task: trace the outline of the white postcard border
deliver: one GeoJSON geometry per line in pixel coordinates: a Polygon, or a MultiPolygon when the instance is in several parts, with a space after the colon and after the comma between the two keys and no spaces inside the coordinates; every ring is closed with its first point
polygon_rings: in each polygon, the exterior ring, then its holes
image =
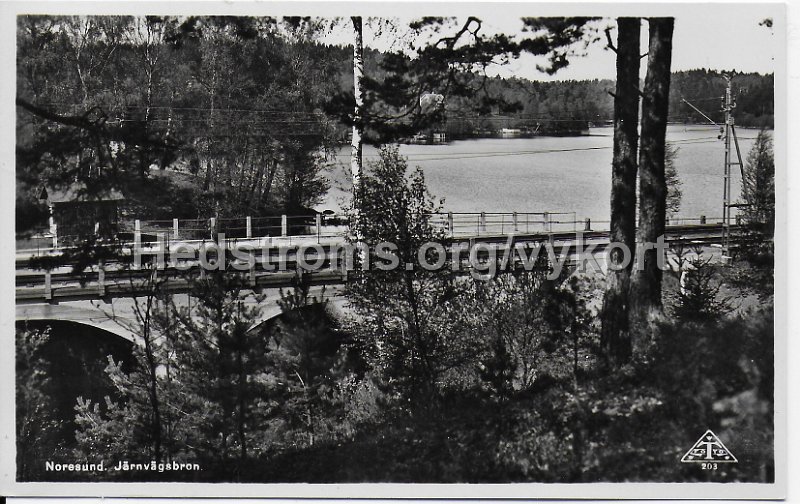
{"type": "MultiPolygon", "coordinates": [[[[775,277],[775,483],[594,483],[560,484],[521,483],[515,484],[282,484],[180,483],[15,483],[14,332],[14,290],[7,287],[0,290],[2,335],[0,357],[0,495],[16,496],[193,497],[346,498],[354,498],[555,499],[591,498],[599,499],[780,499],[785,497],[789,470],[787,463],[788,336],[789,300],[799,307],[797,289],[790,292],[788,286],[789,250],[797,250],[798,237],[789,233],[788,184],[798,179],[786,169],[790,160],[797,166],[798,147],[787,142],[789,138],[799,138],[796,118],[789,125],[787,81],[791,80],[796,87],[799,76],[795,72],[787,76],[786,4],[757,2],[765,17],[774,16],[779,59],[775,73],[775,131],[776,187],[781,188],[776,194],[775,277]]],[[[0,126],[0,174],[6,182],[0,185],[6,215],[13,215],[15,194],[14,175],[15,127],[15,15],[29,13],[94,14],[185,14],[346,16],[356,13],[366,16],[407,14],[410,2],[380,3],[326,1],[322,2],[246,2],[242,1],[108,2],[54,2],[7,2],[0,5],[0,55],[5,71],[0,80],[0,108],[5,119],[0,126]]],[[[752,3],[609,3],[446,2],[413,2],[414,7],[432,15],[482,14],[501,9],[507,15],[598,15],[610,17],[622,15],[655,16],[691,12],[695,15],[718,15],[722,8],[748,8],[752,3]]],[[[0,285],[14,286],[13,244],[0,257],[0,285]]],[[[8,217],[0,221],[8,245],[14,242],[14,220],[8,217]]],[[[791,265],[792,279],[798,282],[797,265],[791,265]]],[[[797,222],[797,203],[793,203],[792,222],[797,222]]],[[[791,315],[796,332],[798,315],[795,309],[791,315]]],[[[799,344],[795,341],[791,346],[796,357],[799,344]]],[[[792,375],[797,378],[797,366],[791,366],[792,375]]],[[[797,409],[797,397],[791,408],[797,409]]]]}

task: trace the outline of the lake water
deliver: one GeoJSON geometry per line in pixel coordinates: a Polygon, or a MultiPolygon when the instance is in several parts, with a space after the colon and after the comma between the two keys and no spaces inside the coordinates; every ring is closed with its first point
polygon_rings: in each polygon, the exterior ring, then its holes
{"type": "MultiPolygon", "coordinates": [[[[455,212],[575,212],[577,219],[590,218],[595,222],[608,221],[611,178],[612,128],[592,128],[590,135],[579,137],[539,137],[527,139],[485,139],[458,141],[445,145],[401,145],[400,150],[412,167],[419,166],[423,169],[430,192],[437,198],[445,198],[444,210],[455,212]]],[[[719,131],[716,127],[669,125],[666,139],[680,148],[675,162],[677,171],[682,182],[683,200],[677,217],[694,218],[705,214],[711,221],[722,217],[724,141],[716,139],[719,131]]],[[[349,148],[341,150],[329,175],[332,187],[324,202],[316,208],[338,210],[348,193],[349,177],[349,148]]],[[[742,155],[745,159],[757,133],[753,130],[737,130],[742,155]]],[[[739,199],[741,182],[738,166],[732,166],[732,188],[734,199],[739,199]]],[[[364,154],[365,165],[377,158],[377,149],[365,145],[364,154]]]]}

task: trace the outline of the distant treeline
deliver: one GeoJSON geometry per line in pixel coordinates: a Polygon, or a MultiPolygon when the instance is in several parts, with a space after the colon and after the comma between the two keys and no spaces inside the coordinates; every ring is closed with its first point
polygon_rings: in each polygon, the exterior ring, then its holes
{"type": "MultiPolygon", "coordinates": [[[[534,82],[518,79],[495,79],[494,86],[507,100],[521,103],[523,107],[518,116],[535,118],[547,126],[549,121],[556,124],[549,127],[558,129],[557,123],[568,123],[574,120],[602,123],[613,120],[613,99],[609,92],[614,90],[614,80],[596,80],[545,82],[534,82]]],[[[682,101],[683,97],[718,123],[722,122],[721,99],[725,93],[726,82],[721,71],[700,69],[673,73],[670,90],[669,121],[692,124],[709,122],[682,101]]],[[[736,124],[746,127],[774,127],[774,75],[730,72],[734,96],[737,104],[734,112],[736,124]]]]}
{"type": "MultiPolygon", "coordinates": [[[[673,73],[671,85],[669,114],[672,121],[691,123],[702,123],[706,121],[695,111],[682,102],[681,97],[686,99],[718,123],[722,122],[721,100],[725,93],[726,82],[721,71],[700,69],[673,73]]],[[[734,113],[736,124],[745,127],[774,128],[774,74],[763,75],[755,73],[728,72],[732,77],[732,88],[736,106],[734,113]]]]}
{"type": "MultiPolygon", "coordinates": [[[[616,84],[610,79],[574,80],[544,82],[518,78],[505,78],[495,77],[486,82],[486,93],[502,99],[503,104],[489,111],[475,110],[467,100],[456,98],[447,101],[447,121],[440,127],[452,137],[496,134],[501,128],[517,128],[541,134],[578,134],[588,126],[607,124],[613,120],[613,97],[609,94],[616,84]]],[[[722,122],[721,100],[725,93],[725,74],[732,75],[733,91],[737,106],[734,112],[736,124],[745,127],[774,127],[774,76],[740,72],[697,69],[673,72],[670,93],[669,117],[671,122],[691,124],[703,124],[709,122],[681,100],[685,98],[718,123],[722,122]]],[[[352,90],[352,53],[349,47],[323,47],[342,69],[338,84],[344,93],[352,90]]],[[[383,72],[380,64],[384,55],[376,50],[365,50],[365,72],[379,78],[383,72]]]]}

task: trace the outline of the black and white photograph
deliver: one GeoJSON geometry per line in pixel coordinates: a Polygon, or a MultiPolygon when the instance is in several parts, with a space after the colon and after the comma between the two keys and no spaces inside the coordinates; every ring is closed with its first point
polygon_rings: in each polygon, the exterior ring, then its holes
{"type": "Polygon", "coordinates": [[[151,4],[13,5],[3,15],[14,42],[4,76],[7,132],[3,180],[14,233],[14,339],[9,321],[1,347],[10,369],[3,379],[4,493],[122,495],[206,491],[234,497],[241,483],[261,495],[305,495],[376,496],[381,484],[397,484],[393,494],[435,495],[496,496],[596,496],[589,484],[611,483],[607,496],[636,483],[683,484],[637,488],[637,497],[783,498],[786,484],[786,256],[786,33],[785,4],[716,4],[332,3],[320,4],[151,4]]]}

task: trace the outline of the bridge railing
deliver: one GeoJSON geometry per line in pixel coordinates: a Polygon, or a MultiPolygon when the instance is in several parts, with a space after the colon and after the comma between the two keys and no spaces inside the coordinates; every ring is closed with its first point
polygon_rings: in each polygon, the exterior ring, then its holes
{"type": "MultiPolygon", "coordinates": [[[[709,217],[702,215],[698,217],[684,217],[680,216],[674,217],[667,217],[666,222],[667,226],[699,225],[721,224],[723,221],[723,217],[709,217]]],[[[741,224],[741,216],[737,216],[732,224],[739,225],[741,224]]]]}
{"type": "MultiPolygon", "coordinates": [[[[184,258],[161,243],[153,244],[143,244],[142,263],[136,264],[101,261],[77,273],[71,269],[70,263],[42,268],[32,264],[24,257],[17,256],[16,289],[17,300],[46,300],[127,295],[138,292],[148,292],[148,282],[156,275],[171,292],[183,292],[190,287],[189,278],[198,275],[202,277],[205,271],[193,253],[184,258]]],[[[309,250],[301,237],[286,237],[295,243],[282,240],[276,248],[268,247],[250,250],[250,262],[240,257],[232,258],[229,264],[240,271],[252,287],[286,287],[299,274],[309,274],[312,282],[340,284],[348,281],[347,253],[341,254],[341,242],[328,242],[309,250]],[[314,268],[307,271],[307,263],[300,262],[302,257],[311,258],[314,268]]],[[[503,247],[539,243],[548,238],[566,258],[574,258],[585,249],[586,243],[571,233],[554,233],[545,238],[534,232],[526,236],[518,235],[515,244],[507,244],[504,239],[491,235],[480,237],[455,237],[454,243],[479,242],[496,250],[509,250],[503,247]]],[[[714,248],[724,231],[718,223],[704,226],[673,227],[667,235],[668,246],[697,246],[714,248]]],[[[589,250],[593,254],[603,254],[611,240],[606,230],[590,234],[593,245],[589,250]]],[[[465,271],[474,266],[471,262],[473,250],[461,246],[450,251],[459,251],[455,263],[460,264],[465,271]]],[[[478,251],[479,260],[499,260],[505,255],[489,256],[486,247],[478,251]]],[[[196,252],[210,241],[205,239],[203,243],[192,242],[196,252]]],[[[227,240],[227,246],[236,246],[237,237],[227,240]]]]}
{"type": "Polygon", "coordinates": [[[205,240],[224,234],[227,239],[245,239],[269,237],[312,236],[326,237],[343,235],[346,229],[344,217],[336,215],[316,214],[307,215],[284,215],[260,217],[234,217],[199,219],[139,220],[120,226],[120,238],[124,241],[135,242],[138,236],[142,242],[155,241],[160,234],[170,241],[183,240],[205,240]]]}
{"type": "Polygon", "coordinates": [[[523,233],[527,234],[576,231],[583,223],[577,220],[575,212],[548,212],[476,213],[462,213],[451,212],[430,214],[431,223],[453,237],[468,236],[502,235],[512,233],[523,233]]]}
{"type": "MultiPolygon", "coordinates": [[[[240,240],[273,238],[287,245],[313,241],[319,243],[341,240],[348,232],[348,219],[347,215],[318,213],[306,215],[284,215],[257,217],[233,217],[229,218],[138,220],[120,222],[117,234],[112,240],[118,244],[129,245],[154,243],[161,239],[170,244],[177,241],[195,241],[213,239],[223,232],[228,240],[240,240]]],[[[450,237],[475,237],[518,234],[559,233],[581,231],[604,231],[609,229],[611,223],[606,220],[579,219],[575,212],[510,212],[502,213],[480,212],[440,212],[429,215],[430,222],[450,237]]],[[[17,243],[17,252],[32,256],[44,255],[80,244],[87,237],[75,236],[66,236],[58,234],[56,225],[17,243]]],[[[667,219],[667,226],[704,225],[720,224],[723,218],[702,216],[696,217],[672,216],[667,219]]],[[[737,215],[736,224],[740,221],[737,215]]]]}

